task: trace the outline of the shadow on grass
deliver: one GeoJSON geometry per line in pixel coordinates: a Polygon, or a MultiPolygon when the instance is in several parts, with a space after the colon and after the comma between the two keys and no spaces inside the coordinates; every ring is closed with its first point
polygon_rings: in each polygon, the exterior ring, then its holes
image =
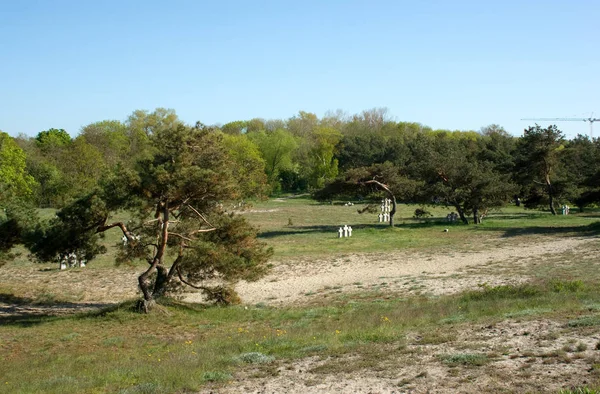
{"type": "Polygon", "coordinates": [[[64,317],[79,313],[93,312],[108,310],[116,306],[114,304],[100,303],[71,303],[67,302],[53,303],[40,303],[28,298],[14,296],[13,294],[0,293],[0,325],[14,325],[26,327],[44,323],[64,317]]]}
{"type": "MultiPolygon", "coordinates": [[[[316,233],[327,234],[333,236],[337,236],[338,229],[344,224],[336,226],[330,225],[298,226],[290,226],[280,230],[265,231],[260,233],[257,237],[267,239],[282,236],[316,233]]],[[[394,228],[399,229],[405,228],[409,229],[426,228],[444,225],[451,226],[459,226],[462,224],[456,223],[446,223],[440,220],[434,220],[424,219],[419,222],[395,224],[394,228]]],[[[347,223],[354,230],[385,230],[391,227],[385,223],[367,224],[357,224],[347,223]]]]}
{"type": "Polygon", "coordinates": [[[320,225],[316,226],[290,226],[286,228],[281,230],[277,230],[261,232],[258,236],[258,238],[274,238],[274,237],[291,235],[313,233],[332,233],[337,232],[338,226],[324,225],[320,225]]]}
{"type": "MultiPolygon", "coordinates": [[[[134,299],[116,303],[49,303],[41,304],[27,298],[17,297],[10,294],[0,293],[0,326],[5,325],[28,327],[63,319],[88,319],[103,318],[110,314],[121,311],[128,313],[141,315],[137,307],[138,300],[134,299]]],[[[168,313],[168,310],[189,313],[196,313],[215,306],[210,304],[190,303],[183,302],[172,298],[164,297],[157,301],[155,308],[151,313],[168,313]]]]}
{"type": "Polygon", "coordinates": [[[490,231],[502,233],[502,237],[513,237],[529,235],[561,235],[559,234],[578,236],[596,236],[600,235],[600,222],[596,222],[585,226],[560,226],[562,227],[546,226],[518,227],[512,227],[508,228],[504,227],[482,227],[478,229],[481,231],[490,231]]]}
{"type": "MultiPolygon", "coordinates": [[[[583,226],[541,226],[519,227],[499,227],[491,225],[482,227],[471,225],[465,225],[460,222],[449,223],[442,219],[437,218],[417,219],[406,219],[398,218],[394,228],[397,229],[418,229],[438,227],[461,227],[467,229],[473,229],[477,228],[477,230],[501,233],[503,237],[514,237],[524,235],[550,235],[567,234],[579,236],[593,236],[600,235],[600,221],[583,226]]],[[[344,225],[337,226],[331,225],[313,225],[311,226],[289,226],[284,229],[261,232],[258,237],[264,239],[268,239],[283,236],[317,233],[330,235],[336,238],[338,229],[344,225]]],[[[374,224],[350,224],[354,230],[385,230],[391,228],[384,223],[376,223],[374,224]]],[[[501,219],[522,219],[532,215],[526,215],[516,214],[503,217],[501,219]]]]}

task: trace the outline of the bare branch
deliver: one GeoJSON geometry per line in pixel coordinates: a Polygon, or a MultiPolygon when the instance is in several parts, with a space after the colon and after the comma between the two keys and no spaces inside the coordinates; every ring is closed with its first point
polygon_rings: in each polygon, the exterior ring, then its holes
{"type": "Polygon", "coordinates": [[[196,289],[205,291],[209,291],[209,289],[207,287],[203,286],[198,286],[191,283],[185,280],[182,275],[180,269],[178,265],[176,268],[176,269],[178,276],[181,282],[191,287],[196,289]]]}
{"type": "Polygon", "coordinates": [[[170,232],[169,231],[169,235],[178,237],[184,240],[191,241],[193,241],[193,239],[186,237],[183,235],[178,233],[170,232]]]}
{"type": "Polygon", "coordinates": [[[378,181],[373,179],[368,181],[362,182],[362,184],[375,184],[382,188],[391,195],[393,195],[392,191],[390,190],[388,186],[378,181]]]}
{"type": "Polygon", "coordinates": [[[119,227],[129,242],[135,241],[135,237],[129,232],[127,228],[123,222],[116,222],[108,225],[104,225],[97,227],[96,232],[96,233],[100,233],[108,230],[115,227],[119,227]]]}
{"type": "Polygon", "coordinates": [[[210,232],[217,230],[217,228],[213,228],[215,227],[208,229],[202,229],[194,230],[191,234],[203,233],[210,232]]]}
{"type": "Polygon", "coordinates": [[[195,213],[207,224],[211,227],[215,227],[197,210],[195,208],[188,204],[185,205],[192,210],[195,213]]]}

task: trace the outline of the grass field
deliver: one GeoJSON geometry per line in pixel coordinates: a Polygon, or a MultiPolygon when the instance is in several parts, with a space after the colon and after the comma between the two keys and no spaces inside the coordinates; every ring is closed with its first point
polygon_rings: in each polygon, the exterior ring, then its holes
{"type": "MultiPolygon", "coordinates": [[[[136,267],[113,268],[110,253],[82,269],[73,270],[63,276],[63,289],[45,282],[25,286],[14,279],[21,270],[34,269],[54,275],[53,266],[34,266],[25,256],[8,265],[7,273],[0,277],[0,300],[5,307],[0,317],[0,382],[3,392],[81,393],[86,392],[160,393],[186,392],[258,392],[262,386],[277,392],[352,392],[369,389],[384,392],[392,390],[421,392],[434,387],[443,392],[586,392],[592,392],[600,377],[600,276],[598,268],[598,212],[554,217],[549,214],[512,207],[491,213],[481,226],[448,224],[443,220],[450,209],[431,209],[433,216],[424,221],[412,218],[416,206],[401,206],[393,229],[376,222],[376,214],[357,214],[362,205],[351,206],[318,204],[304,197],[257,202],[244,215],[261,228],[261,238],[275,248],[275,263],[284,261],[299,264],[308,259],[328,259],[347,254],[386,253],[403,250],[434,254],[451,251],[475,251],[513,244],[525,245],[571,237],[591,239],[580,248],[523,262],[497,263],[480,268],[490,275],[527,277],[526,282],[500,286],[480,285],[458,293],[439,296],[394,292],[382,288],[336,293],[328,298],[310,297],[310,302],[273,307],[263,304],[217,307],[168,301],[150,316],[131,312],[132,300],[97,311],[55,317],[46,312],[10,313],[10,305],[37,302],[77,302],[66,287],[84,275],[119,275],[120,270],[136,271],[136,267]],[[336,229],[346,223],[355,229],[353,238],[337,239],[336,229]],[[29,289],[33,286],[45,286],[55,293],[45,298],[29,289]],[[340,381],[353,382],[359,386],[336,386],[340,381]]],[[[109,246],[119,241],[116,231],[105,239],[109,246]]]]}
{"type": "Polygon", "coordinates": [[[425,219],[414,219],[414,210],[420,207],[416,205],[400,205],[395,217],[396,223],[395,228],[390,228],[384,223],[378,223],[377,214],[356,213],[368,204],[358,204],[351,206],[323,204],[306,198],[288,198],[256,203],[246,216],[261,229],[261,237],[273,245],[277,256],[292,256],[303,255],[314,256],[356,252],[377,252],[408,248],[434,250],[449,246],[458,249],[465,248],[470,249],[479,247],[478,243],[485,245],[498,239],[519,236],[543,236],[548,235],[597,233],[600,227],[597,223],[600,218],[600,213],[593,211],[584,214],[564,216],[553,216],[545,212],[534,211],[512,206],[491,212],[481,225],[467,226],[457,223],[447,223],[445,217],[454,209],[443,207],[424,207],[433,215],[425,219]],[[337,240],[337,229],[346,224],[353,227],[355,236],[347,239],[337,240]],[[441,234],[445,228],[449,229],[448,234],[441,234]]]}

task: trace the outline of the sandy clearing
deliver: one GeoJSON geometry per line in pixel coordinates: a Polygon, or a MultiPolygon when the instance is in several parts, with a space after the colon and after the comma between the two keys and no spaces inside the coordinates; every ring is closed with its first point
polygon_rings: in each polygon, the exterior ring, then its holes
{"type": "MultiPolygon", "coordinates": [[[[455,274],[460,273],[470,268],[476,268],[493,262],[520,261],[566,252],[586,243],[596,240],[596,238],[564,238],[564,237],[530,243],[522,243],[475,252],[449,252],[438,254],[413,253],[400,251],[381,254],[356,254],[330,259],[304,260],[294,260],[286,262],[276,262],[273,271],[266,277],[259,281],[250,283],[242,282],[236,288],[244,302],[250,304],[263,303],[273,305],[294,303],[306,299],[307,294],[343,288],[347,291],[349,286],[362,289],[380,285],[384,283],[386,287],[395,290],[401,290],[414,286],[405,280],[409,277],[422,277],[420,283],[424,292],[435,294],[445,294],[476,287],[480,282],[495,285],[508,282],[516,282],[526,279],[491,276],[482,273],[468,277],[450,278],[455,274]]],[[[185,298],[190,301],[201,301],[201,295],[191,294],[185,298]]]]}

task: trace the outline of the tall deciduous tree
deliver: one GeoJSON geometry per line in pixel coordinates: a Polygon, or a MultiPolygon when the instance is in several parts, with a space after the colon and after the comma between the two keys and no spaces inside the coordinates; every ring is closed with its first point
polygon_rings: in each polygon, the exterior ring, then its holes
{"type": "Polygon", "coordinates": [[[248,137],[258,146],[265,163],[265,169],[268,181],[275,192],[280,186],[279,181],[279,175],[282,170],[291,169],[293,166],[293,153],[297,147],[297,142],[293,135],[287,131],[282,129],[278,129],[272,132],[263,131],[248,133],[248,137]]]}
{"type": "Polygon", "coordinates": [[[267,180],[265,172],[265,162],[260,153],[258,146],[254,143],[245,135],[231,135],[225,134],[223,137],[223,142],[232,161],[230,168],[235,178],[240,180],[239,187],[243,195],[248,196],[255,196],[257,197],[264,196],[267,191],[267,180]]]}
{"type": "Polygon", "coordinates": [[[84,138],[86,142],[94,147],[101,154],[106,165],[111,168],[120,163],[129,161],[129,144],[128,127],[120,121],[112,120],[105,120],[88,124],[82,128],[78,139],[84,138]]]}
{"type": "Polygon", "coordinates": [[[36,137],[36,141],[39,148],[46,154],[50,153],[50,154],[56,150],[66,146],[71,142],[71,138],[69,134],[63,129],[58,129],[53,128],[40,132],[36,137]]]}
{"type": "Polygon", "coordinates": [[[40,260],[52,260],[65,253],[74,253],[88,260],[103,251],[97,242],[99,234],[112,229],[120,229],[126,241],[117,261],[140,259],[147,262],[147,268],[137,280],[144,297],[139,306],[147,312],[155,301],[176,285],[185,284],[199,288],[211,295],[215,294],[214,290],[203,282],[208,279],[219,279],[229,285],[240,279],[255,280],[265,273],[271,250],[256,239],[256,231],[241,217],[225,213],[220,207],[222,202],[240,197],[242,192],[238,186],[245,181],[231,171],[231,159],[222,141],[222,134],[203,127],[190,128],[178,123],[155,129],[148,134],[151,156],[139,160],[134,170],[121,167],[109,178],[104,181],[102,188],[61,210],[48,226],[41,226],[27,245],[40,260]],[[111,222],[111,212],[125,209],[133,215],[129,222],[111,222]]]}
{"type": "Polygon", "coordinates": [[[35,185],[34,179],[26,171],[26,158],[24,152],[8,134],[0,131],[0,204],[5,204],[10,200],[29,198],[35,185]]]}
{"type": "Polygon", "coordinates": [[[11,248],[20,241],[23,228],[35,214],[27,209],[29,200],[32,196],[32,192],[35,187],[35,181],[26,171],[25,153],[8,134],[0,131],[0,267],[10,257],[9,253],[11,248]]]}

